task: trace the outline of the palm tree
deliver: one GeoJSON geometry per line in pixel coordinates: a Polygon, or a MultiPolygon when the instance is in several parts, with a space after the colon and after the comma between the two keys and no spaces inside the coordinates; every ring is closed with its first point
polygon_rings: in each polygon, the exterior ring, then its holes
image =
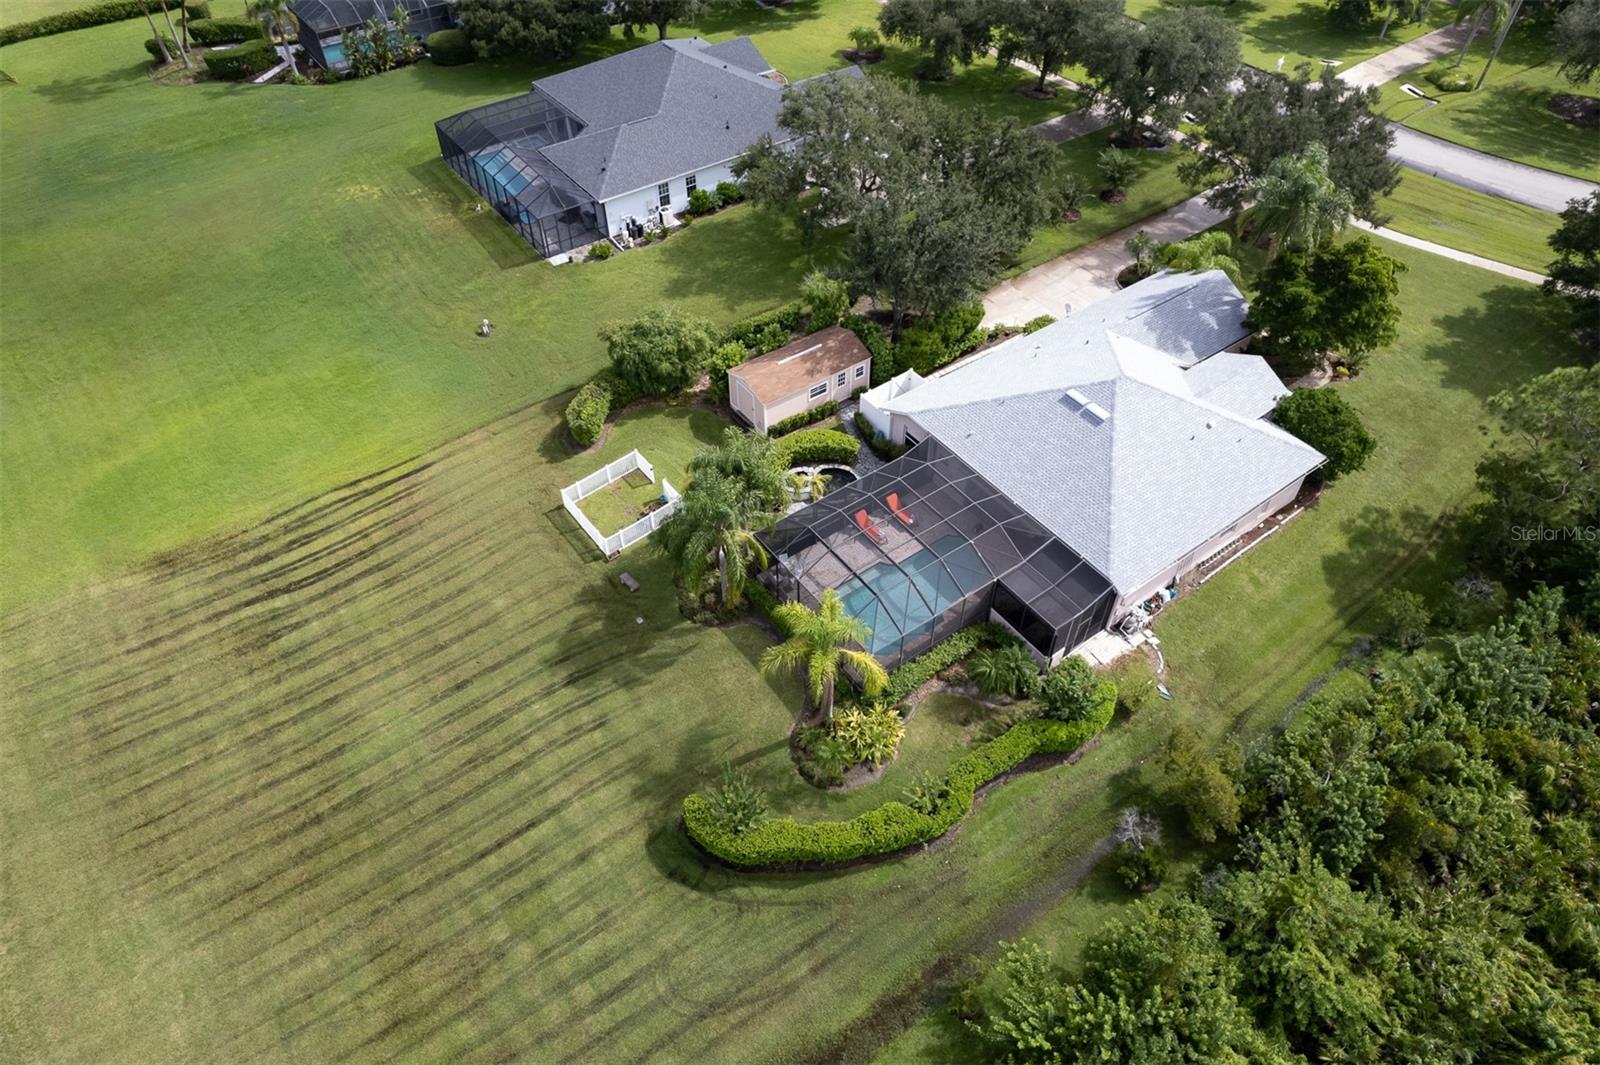
{"type": "Polygon", "coordinates": [[[807,472],[793,472],[789,474],[789,483],[791,488],[798,496],[807,498],[812,501],[819,500],[825,495],[828,484],[828,477],[817,470],[807,472]]]}
{"type": "Polygon", "coordinates": [[[656,535],[657,544],[677,565],[679,576],[689,588],[698,590],[714,560],[719,576],[720,603],[725,607],[739,601],[752,561],[765,567],[769,556],[755,536],[755,531],[771,522],[771,515],[751,512],[737,482],[712,470],[695,477],[684,493],[679,509],[661,526],[656,535]]]}
{"type": "Polygon", "coordinates": [[[1522,8],[1524,0],[1514,0],[1511,8],[1501,25],[1490,56],[1474,86],[1474,91],[1481,88],[1489,71],[1496,59],[1511,28],[1515,22],[1522,8]]]}
{"type": "Polygon", "coordinates": [[[788,484],[781,459],[773,441],[765,435],[727,427],[720,444],[700,450],[690,462],[688,469],[692,478],[711,472],[736,482],[750,513],[781,510],[788,501],[788,484]]]}
{"type": "Polygon", "coordinates": [[[882,691],[888,681],[888,674],[870,653],[850,648],[849,644],[867,645],[872,630],[861,620],[845,613],[843,603],[835,589],[827,589],[822,595],[816,611],[796,602],[781,604],[774,612],[774,618],[789,637],[785,641],[766,650],[759,659],[759,670],[764,674],[804,668],[813,700],[824,720],[831,719],[837,678],[841,664],[852,665],[861,676],[864,694],[874,695],[882,691]]]}
{"type": "Polygon", "coordinates": [[[163,60],[163,66],[172,63],[172,57],[166,46],[166,40],[160,32],[153,20],[148,5],[145,0],[141,0],[140,7],[146,18],[163,60]]]}
{"type": "Polygon", "coordinates": [[[1498,26],[1505,21],[1509,13],[1511,0],[1458,0],[1455,22],[1458,26],[1464,21],[1470,20],[1467,35],[1453,65],[1458,67],[1463,61],[1468,49],[1478,33],[1485,28],[1486,21],[1489,29],[1498,26]]]}
{"type": "Polygon", "coordinates": [[[1241,223],[1250,226],[1258,243],[1276,242],[1290,247],[1313,249],[1330,241],[1347,223],[1353,211],[1353,202],[1349,193],[1336,185],[1329,174],[1329,158],[1326,148],[1319,144],[1312,144],[1300,154],[1276,158],[1250,189],[1255,204],[1241,217],[1241,223]]]}
{"type": "Polygon", "coordinates": [[[1404,22],[1419,22],[1426,19],[1431,9],[1432,0],[1388,0],[1385,17],[1377,39],[1384,40],[1391,23],[1398,17],[1404,22]]]}
{"type": "Polygon", "coordinates": [[[1156,255],[1162,266],[1180,272],[1203,272],[1220,269],[1238,288],[1244,289],[1242,269],[1234,254],[1232,237],[1220,230],[1211,230],[1181,242],[1162,244],[1156,255]]]}
{"type": "Polygon", "coordinates": [[[270,38],[275,36],[279,42],[280,53],[292,73],[294,69],[292,48],[288,43],[289,32],[294,28],[294,17],[291,7],[291,0],[248,0],[246,7],[246,15],[263,23],[270,38]]]}

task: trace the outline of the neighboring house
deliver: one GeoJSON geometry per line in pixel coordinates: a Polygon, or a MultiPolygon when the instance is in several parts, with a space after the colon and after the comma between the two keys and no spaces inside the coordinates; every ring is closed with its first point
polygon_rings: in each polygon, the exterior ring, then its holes
{"type": "Polygon", "coordinates": [[[297,0],[290,7],[299,25],[298,42],[310,62],[322,68],[343,72],[349,69],[348,58],[344,55],[343,32],[362,28],[372,19],[391,24],[393,14],[398,7],[408,15],[407,35],[420,40],[435,31],[455,26],[455,16],[449,0],[297,0]]]}
{"type": "Polygon", "coordinates": [[[814,599],[824,587],[838,587],[849,608],[875,629],[871,650],[892,663],[973,620],[997,620],[1013,628],[1045,659],[1062,655],[1293,501],[1307,476],[1324,463],[1323,455],[1263,418],[1287,392],[1263,359],[1227,350],[1246,338],[1244,297],[1221,273],[1158,275],[1031,335],[1023,335],[927,380],[908,373],[862,396],[863,412],[891,441],[913,445],[910,453],[780,522],[763,537],[776,560],[775,583],[787,594],[814,599]]]}
{"type": "MultiPolygon", "coordinates": [[[[435,124],[444,160],[547,258],[627,231],[661,227],[687,207],[690,192],[733,180],[731,164],[764,134],[780,140],[785,136],[777,122],[786,83],[747,36],[715,44],[696,38],[655,42],[534,82],[530,93],[458,114],[435,124]]],[[[851,66],[824,76],[862,76],[859,68],[851,66]]]]}
{"type": "Polygon", "coordinates": [[[798,340],[729,370],[729,402],[733,410],[759,432],[767,433],[775,423],[831,402],[843,402],[856,392],[869,387],[871,378],[871,354],[852,331],[835,325],[798,340]]]}

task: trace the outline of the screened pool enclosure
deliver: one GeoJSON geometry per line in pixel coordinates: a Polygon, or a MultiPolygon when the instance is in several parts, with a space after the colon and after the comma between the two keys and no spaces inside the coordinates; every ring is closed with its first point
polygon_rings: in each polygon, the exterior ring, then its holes
{"type": "Polygon", "coordinates": [[[451,4],[440,0],[296,0],[290,7],[299,24],[299,43],[311,62],[325,69],[345,71],[349,64],[343,48],[343,32],[364,26],[371,19],[390,24],[397,8],[403,9],[408,17],[406,35],[420,39],[438,30],[453,27],[455,20],[451,4]]]}
{"type": "Polygon", "coordinates": [[[836,588],[850,614],[863,620],[873,632],[866,648],[890,668],[968,624],[988,620],[992,609],[1044,658],[1075,647],[1107,624],[1116,595],[1111,585],[1081,558],[940,443],[932,438],[920,442],[909,453],[784,519],[760,535],[774,562],[765,577],[779,597],[816,605],[824,589],[836,588]]]}
{"type": "Polygon", "coordinates": [[[584,126],[572,113],[544,95],[534,92],[460,113],[435,123],[443,159],[546,258],[600,240],[601,236],[596,202],[540,153],[539,148],[577,136],[584,126]]]}

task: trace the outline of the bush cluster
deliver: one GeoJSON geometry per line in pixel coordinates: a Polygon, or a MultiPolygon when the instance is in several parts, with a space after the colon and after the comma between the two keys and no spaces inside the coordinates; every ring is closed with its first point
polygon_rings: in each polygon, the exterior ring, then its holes
{"type": "Polygon", "coordinates": [[[750,350],[740,344],[732,342],[724,342],[714,349],[707,363],[710,393],[718,402],[727,402],[729,393],[728,371],[740,365],[750,357],[750,350]]]}
{"type": "Polygon", "coordinates": [[[1472,88],[1474,80],[1473,75],[1468,71],[1457,68],[1451,68],[1433,72],[1426,75],[1426,79],[1440,91],[1450,93],[1467,91],[1472,88]]]}
{"type": "Polygon", "coordinates": [[[739,184],[729,181],[721,181],[715,187],[715,194],[719,202],[724,206],[736,204],[743,201],[746,195],[744,190],[739,184]]]}
{"type": "Polygon", "coordinates": [[[873,385],[882,384],[896,374],[896,362],[893,347],[877,323],[862,315],[846,314],[839,323],[854,333],[872,356],[871,381],[873,385]]]}
{"type": "Polygon", "coordinates": [[[775,447],[784,466],[803,465],[828,462],[849,464],[854,461],[859,451],[860,441],[846,433],[828,429],[806,429],[790,433],[776,441],[775,447]]]}
{"type": "Polygon", "coordinates": [[[267,38],[266,30],[263,24],[252,19],[234,17],[196,19],[189,24],[189,36],[197,44],[208,47],[223,44],[231,44],[267,38]]]}
{"type": "Polygon", "coordinates": [[[875,454],[888,462],[903,455],[909,448],[904,444],[894,444],[873,426],[862,411],[857,410],[854,420],[858,432],[875,454]]]}
{"type": "Polygon", "coordinates": [[[183,10],[187,12],[187,16],[191,23],[196,20],[211,19],[211,10],[208,0],[191,0],[183,5],[183,10]]]}
{"type": "Polygon", "coordinates": [[[269,70],[280,61],[280,57],[271,43],[262,37],[223,51],[206,51],[203,57],[207,67],[213,77],[223,80],[238,81],[269,70]]]}
{"type": "Polygon", "coordinates": [[[614,247],[609,240],[598,242],[590,247],[587,253],[586,261],[603,261],[609,259],[614,253],[614,247]]]}
{"type": "Polygon", "coordinates": [[[917,321],[902,332],[895,360],[897,367],[912,369],[925,376],[974,349],[987,338],[987,333],[978,328],[984,313],[981,303],[971,303],[958,306],[942,314],[917,321]]]}
{"type": "MultiPolygon", "coordinates": [[[[109,0],[103,2],[11,25],[0,27],[0,45],[4,45],[80,29],[136,18],[143,18],[144,12],[139,0],[109,0]]],[[[191,18],[195,9],[191,6],[191,18]]]]}
{"type": "Polygon", "coordinates": [[[712,213],[718,209],[720,202],[715,192],[705,189],[697,188],[690,193],[688,198],[687,213],[694,218],[712,213]]]}
{"type": "Polygon", "coordinates": [[[437,65],[445,66],[466,64],[471,62],[477,57],[464,31],[457,28],[448,28],[433,32],[425,38],[425,47],[430,59],[437,65]]]}
{"type": "Polygon", "coordinates": [[[769,312],[733,324],[720,336],[720,341],[737,343],[747,348],[755,348],[762,332],[776,323],[784,332],[786,337],[793,332],[805,315],[805,307],[801,302],[795,301],[769,312]]]}
{"type": "Polygon", "coordinates": [[[1031,334],[1040,330],[1054,323],[1057,319],[1053,315],[1045,314],[1031,319],[1025,323],[1022,329],[1023,334],[1031,334]]]}
{"type": "Polygon", "coordinates": [[[576,441],[586,447],[591,445],[599,439],[611,407],[612,397],[610,391],[604,385],[591,381],[580,388],[565,410],[565,420],[570,433],[576,441]]]}
{"type": "Polygon", "coordinates": [[[1068,753],[1082,747],[1110,722],[1109,708],[1102,717],[1069,723],[1039,719],[1023,721],[997,738],[968,751],[951,765],[942,789],[931,789],[928,814],[894,800],[848,820],[802,823],[788,817],[769,819],[740,834],[726,830],[707,797],[698,793],[687,796],[682,805],[683,822],[690,837],[712,855],[734,866],[753,867],[828,865],[892,852],[936,839],[968,815],[979,787],[1015,768],[1031,755],[1068,753]]]}
{"type": "Polygon", "coordinates": [[[839,406],[838,402],[831,400],[805,412],[780,420],[768,429],[768,436],[778,437],[823,420],[837,413],[839,406]]]}
{"type": "MultiPolygon", "coordinates": [[[[156,38],[147,38],[144,43],[145,49],[156,62],[161,62],[163,57],[161,45],[156,38]]],[[[163,32],[160,36],[160,42],[164,42],[167,55],[175,57],[177,53],[176,41],[163,32]]]]}
{"type": "Polygon", "coordinates": [[[982,647],[999,646],[1015,639],[999,625],[984,623],[966,627],[954,633],[922,655],[902,665],[890,673],[889,682],[878,698],[887,705],[894,705],[903,701],[935,675],[982,647]]]}

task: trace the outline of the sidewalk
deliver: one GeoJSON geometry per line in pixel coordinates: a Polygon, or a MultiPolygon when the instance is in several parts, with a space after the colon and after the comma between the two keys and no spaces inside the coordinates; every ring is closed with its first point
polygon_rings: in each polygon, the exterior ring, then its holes
{"type": "Polygon", "coordinates": [[[1215,225],[1229,217],[1204,205],[1203,193],[996,285],[982,297],[985,309],[984,326],[1002,322],[1019,326],[1040,315],[1048,314],[1059,318],[1117,291],[1116,274],[1133,261],[1123,244],[1141,229],[1159,242],[1179,241],[1215,225]]]}
{"type": "Polygon", "coordinates": [[[1389,240],[1500,274],[1517,280],[1540,285],[1545,279],[1544,275],[1453,248],[1384,227],[1377,227],[1360,219],[1352,219],[1351,225],[1389,240]]]}
{"type": "Polygon", "coordinates": [[[1348,84],[1362,88],[1379,86],[1458,49],[1464,39],[1467,27],[1463,24],[1449,26],[1436,30],[1356,64],[1337,75],[1348,84]]]}

